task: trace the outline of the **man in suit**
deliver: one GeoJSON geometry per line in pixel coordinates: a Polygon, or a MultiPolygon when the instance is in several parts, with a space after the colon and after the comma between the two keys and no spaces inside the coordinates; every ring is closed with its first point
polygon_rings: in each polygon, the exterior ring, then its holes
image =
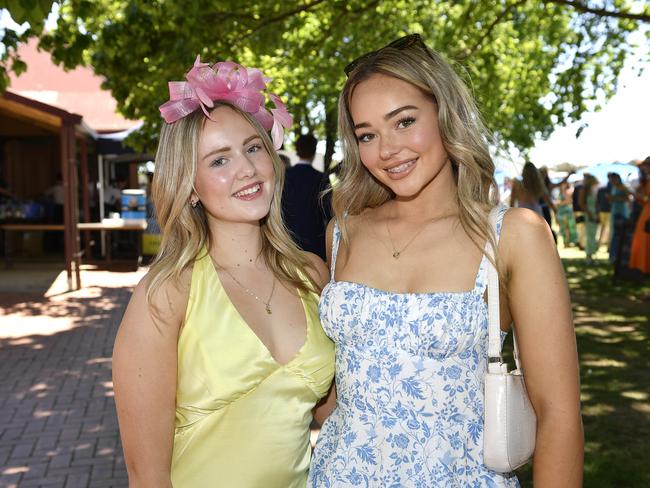
{"type": "Polygon", "coordinates": [[[282,201],[283,214],[286,225],[293,235],[298,245],[304,250],[315,253],[325,260],[325,231],[327,223],[331,217],[330,194],[321,199],[321,192],[328,188],[328,179],[325,175],[312,167],[313,162],[316,151],[317,139],[311,134],[299,135],[295,145],[299,161],[293,166],[286,170],[285,183],[282,201]]]}

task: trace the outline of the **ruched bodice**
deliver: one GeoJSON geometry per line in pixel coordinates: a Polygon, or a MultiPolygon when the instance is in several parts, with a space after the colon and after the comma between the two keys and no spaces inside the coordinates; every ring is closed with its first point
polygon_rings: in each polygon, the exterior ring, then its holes
{"type": "Polygon", "coordinates": [[[312,408],[328,391],[334,372],[334,347],[319,325],[316,294],[301,295],[307,326],[306,341],[293,358],[284,365],[277,362],[266,347],[245,322],[226,294],[209,257],[207,253],[195,262],[185,320],[178,342],[178,370],[176,408],[176,424],[172,465],[172,483],[181,488],[214,486],[250,488],[263,486],[271,488],[304,487],[310,458],[309,429],[312,408]]]}

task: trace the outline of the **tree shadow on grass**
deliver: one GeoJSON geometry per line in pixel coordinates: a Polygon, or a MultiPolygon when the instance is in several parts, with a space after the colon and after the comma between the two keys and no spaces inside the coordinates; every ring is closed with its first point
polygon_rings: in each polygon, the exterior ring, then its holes
{"type": "MultiPolygon", "coordinates": [[[[650,302],[643,298],[650,295],[650,282],[635,283],[614,280],[610,266],[603,260],[589,266],[582,260],[563,260],[571,293],[580,361],[582,410],[585,435],[585,487],[604,488],[650,487],[650,468],[647,444],[650,437],[650,302]]],[[[518,473],[524,487],[532,486],[531,467],[527,466],[518,473]]]]}

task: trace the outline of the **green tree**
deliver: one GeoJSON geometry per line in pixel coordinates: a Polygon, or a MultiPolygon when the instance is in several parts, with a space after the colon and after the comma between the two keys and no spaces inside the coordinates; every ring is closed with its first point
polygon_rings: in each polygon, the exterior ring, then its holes
{"type": "Polygon", "coordinates": [[[615,93],[618,74],[635,47],[628,42],[628,35],[650,20],[650,4],[633,14],[630,0],[605,0],[598,2],[563,0],[550,1],[500,0],[495,2],[415,0],[290,0],[257,2],[197,0],[61,0],[57,28],[51,32],[32,32],[40,37],[40,45],[66,67],[89,63],[103,77],[123,116],[145,120],[145,126],[133,144],[154,147],[160,121],[157,108],[167,97],[167,80],[181,80],[197,54],[204,60],[235,59],[246,65],[257,65],[273,78],[272,90],[283,94],[296,118],[295,130],[305,126],[327,140],[327,158],[331,156],[336,138],[337,97],[344,80],[343,67],[351,60],[406,33],[420,32],[430,46],[447,55],[470,85],[498,144],[529,149],[537,136],[547,137],[556,126],[567,124],[615,93]]]}

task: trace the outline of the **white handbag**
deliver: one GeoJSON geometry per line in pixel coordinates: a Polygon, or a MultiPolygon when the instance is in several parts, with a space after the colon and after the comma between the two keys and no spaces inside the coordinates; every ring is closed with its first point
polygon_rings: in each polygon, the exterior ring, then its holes
{"type": "MultiPolygon", "coordinates": [[[[483,445],[485,466],[494,471],[503,473],[512,471],[529,461],[534,453],[536,434],[536,417],[527,393],[515,334],[513,329],[514,357],[516,367],[514,371],[508,372],[508,366],[501,358],[502,344],[500,332],[499,282],[497,269],[489,262],[488,269],[488,363],[484,380],[484,438],[483,445]]],[[[490,221],[497,243],[496,222],[497,207],[490,213],[490,221]]]]}

